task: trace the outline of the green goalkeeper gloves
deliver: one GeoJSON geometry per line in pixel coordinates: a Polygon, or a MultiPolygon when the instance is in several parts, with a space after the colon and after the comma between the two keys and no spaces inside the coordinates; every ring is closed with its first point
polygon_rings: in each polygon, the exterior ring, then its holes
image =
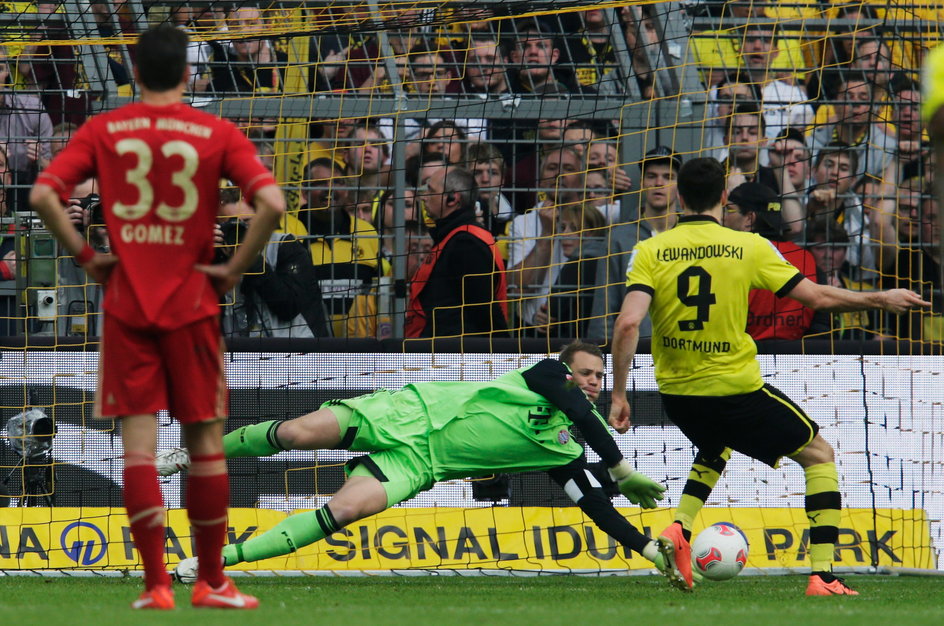
{"type": "Polygon", "coordinates": [[[645,475],[632,469],[628,462],[624,459],[608,470],[611,477],[617,484],[619,491],[633,503],[645,509],[652,509],[657,507],[657,501],[663,499],[666,487],[654,481],[645,475]]]}

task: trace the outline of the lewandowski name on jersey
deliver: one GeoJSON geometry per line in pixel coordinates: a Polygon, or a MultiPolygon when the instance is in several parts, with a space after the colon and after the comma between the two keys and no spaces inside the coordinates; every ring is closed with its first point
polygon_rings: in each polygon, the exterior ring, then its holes
{"type": "Polygon", "coordinates": [[[664,262],[683,261],[713,258],[733,258],[739,260],[743,260],[743,248],[739,246],[727,245],[720,244],[716,245],[681,247],[672,247],[656,250],[658,260],[664,262]]]}

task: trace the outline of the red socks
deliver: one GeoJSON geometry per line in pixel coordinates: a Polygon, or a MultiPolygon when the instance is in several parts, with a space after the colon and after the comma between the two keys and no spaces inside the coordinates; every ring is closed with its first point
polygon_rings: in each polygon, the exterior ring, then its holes
{"type": "Polygon", "coordinates": [[[166,569],[165,560],[165,511],[153,455],[139,454],[125,455],[123,496],[135,545],[141,557],[145,571],[145,588],[149,590],[158,585],[170,585],[171,581],[166,569]]]}
{"type": "Polygon", "coordinates": [[[221,555],[227,532],[227,513],[229,501],[229,480],[224,464],[222,473],[203,473],[216,471],[210,468],[226,458],[221,453],[213,455],[192,455],[187,492],[187,506],[190,522],[193,530],[198,560],[198,578],[207,581],[212,587],[217,588],[225,582],[221,555]]]}

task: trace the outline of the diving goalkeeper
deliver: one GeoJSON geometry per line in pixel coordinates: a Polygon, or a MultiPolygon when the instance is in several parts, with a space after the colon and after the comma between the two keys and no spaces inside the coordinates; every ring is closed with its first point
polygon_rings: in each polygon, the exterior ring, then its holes
{"type": "MultiPolygon", "coordinates": [[[[226,458],[268,456],[284,450],[343,449],[370,453],[347,462],[347,481],[322,509],[292,515],[268,531],[245,542],[226,546],[223,552],[225,566],[284,555],[322,539],[349,524],[407,500],[443,480],[487,476],[497,473],[545,470],[602,530],[651,561],[677,587],[685,587],[679,574],[662,555],[660,544],[643,534],[618,513],[588,469],[583,447],[576,441],[570,429],[575,426],[607,467],[610,475],[630,502],[654,509],[666,488],[629,467],[592,402],[599,395],[603,376],[603,355],[595,345],[575,341],[562,350],[560,360],[546,359],[530,367],[512,371],[488,383],[438,382],[410,384],[395,392],[383,390],[349,399],[328,401],[317,411],[289,421],[270,421],[241,428],[223,437],[226,458]]],[[[189,466],[187,450],[177,449],[158,454],[158,471],[166,476],[189,466]]],[[[186,582],[197,559],[185,559],[177,568],[178,576],[186,582]]]]}

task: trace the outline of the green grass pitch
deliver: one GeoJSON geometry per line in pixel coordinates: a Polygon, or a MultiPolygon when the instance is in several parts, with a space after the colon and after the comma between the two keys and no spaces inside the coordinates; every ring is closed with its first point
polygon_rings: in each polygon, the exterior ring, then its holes
{"type": "Polygon", "coordinates": [[[29,625],[196,624],[200,626],[243,624],[285,626],[296,624],[366,625],[403,624],[411,626],[516,625],[607,626],[747,624],[751,626],[827,626],[889,624],[916,625],[944,623],[944,607],[941,602],[941,578],[853,576],[846,580],[863,594],[858,597],[805,598],[805,577],[742,577],[722,583],[705,584],[689,595],[670,589],[661,578],[556,576],[536,577],[428,577],[329,578],[325,577],[236,579],[242,590],[259,596],[263,605],[256,611],[195,610],[189,607],[189,588],[176,586],[178,608],[173,612],[131,610],[128,605],[140,590],[141,579],[106,579],[0,578],[0,624],[29,625]]]}

